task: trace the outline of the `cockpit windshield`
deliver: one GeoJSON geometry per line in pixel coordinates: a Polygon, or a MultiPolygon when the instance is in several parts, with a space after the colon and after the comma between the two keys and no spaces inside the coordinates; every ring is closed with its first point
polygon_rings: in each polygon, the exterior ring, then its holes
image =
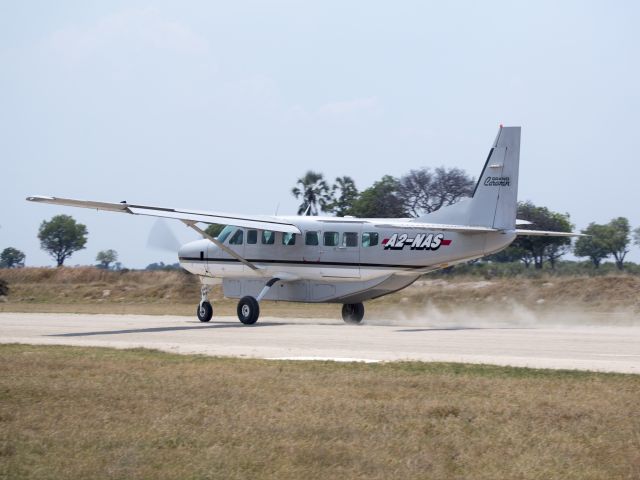
{"type": "Polygon", "coordinates": [[[224,243],[231,233],[232,233],[238,228],[235,226],[228,225],[224,227],[224,228],[216,238],[222,243],[224,243]]]}

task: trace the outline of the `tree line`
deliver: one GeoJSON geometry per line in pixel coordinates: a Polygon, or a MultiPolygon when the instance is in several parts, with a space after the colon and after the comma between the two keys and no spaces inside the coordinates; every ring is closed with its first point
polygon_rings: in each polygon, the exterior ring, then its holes
{"type": "MultiPolygon", "coordinates": [[[[417,217],[454,203],[473,194],[476,180],[460,169],[440,167],[433,170],[425,167],[411,171],[407,174],[398,178],[387,175],[362,192],[358,190],[353,179],[347,176],[337,177],[331,186],[320,172],[310,171],[298,179],[291,192],[295,198],[301,200],[297,214],[316,215],[320,212],[337,216],[353,216],[367,218],[392,218],[417,217]]],[[[632,242],[640,247],[640,226],[632,231],[628,219],[620,216],[605,224],[592,223],[580,232],[589,236],[577,238],[573,245],[570,237],[543,237],[525,236],[519,237],[506,249],[485,259],[485,261],[503,263],[517,261],[540,270],[547,261],[553,270],[558,260],[564,255],[572,252],[577,257],[588,258],[597,270],[604,259],[613,258],[618,269],[624,269],[624,261],[632,242]]],[[[537,206],[528,201],[518,203],[517,218],[531,222],[528,229],[570,232],[574,229],[568,213],[554,212],[543,206],[537,206]]]]}
{"type": "Polygon", "coordinates": [[[331,187],[322,174],[311,170],[297,180],[296,185],[291,191],[292,195],[301,202],[298,208],[298,214],[317,215],[321,213],[338,216],[351,216],[367,218],[393,218],[416,217],[436,210],[444,206],[453,204],[460,199],[471,195],[476,181],[461,169],[440,167],[433,170],[426,168],[416,169],[399,178],[388,175],[384,176],[370,187],[360,192],[352,178],[348,176],[337,177],[331,187]]]}
{"type": "MultiPolygon", "coordinates": [[[[557,261],[564,255],[572,252],[577,257],[588,258],[597,270],[604,259],[613,258],[618,269],[623,271],[625,258],[632,242],[640,247],[640,226],[632,232],[628,220],[624,217],[617,217],[605,224],[590,223],[586,229],[580,230],[586,237],[578,237],[573,244],[571,238],[565,237],[549,237],[519,236],[508,248],[488,257],[486,261],[503,262],[521,261],[527,268],[532,265],[537,269],[542,269],[544,263],[548,262],[551,268],[555,269],[557,261]]],[[[530,202],[519,202],[517,218],[533,222],[526,227],[533,230],[548,230],[569,232],[573,231],[574,226],[570,221],[569,214],[562,214],[551,211],[545,207],[536,206],[530,202]]]]}
{"type": "MultiPolygon", "coordinates": [[[[41,249],[45,251],[55,260],[58,267],[63,266],[64,262],[76,252],[85,248],[88,237],[88,232],[86,226],[78,222],[69,215],[56,215],[50,221],[43,220],[38,231],[41,249]]],[[[7,247],[0,254],[0,268],[20,268],[24,266],[26,257],[23,252],[13,247],[7,247]]],[[[112,268],[119,269],[121,265],[117,262],[118,254],[114,249],[99,251],[96,258],[98,268],[108,269],[112,268]]]]}

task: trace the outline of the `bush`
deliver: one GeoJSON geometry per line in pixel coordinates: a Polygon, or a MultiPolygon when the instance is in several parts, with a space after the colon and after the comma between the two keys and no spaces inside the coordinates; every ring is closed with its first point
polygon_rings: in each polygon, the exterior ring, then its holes
{"type": "Polygon", "coordinates": [[[5,280],[1,279],[0,280],[0,296],[7,296],[9,293],[9,288],[8,284],[5,280]]]}

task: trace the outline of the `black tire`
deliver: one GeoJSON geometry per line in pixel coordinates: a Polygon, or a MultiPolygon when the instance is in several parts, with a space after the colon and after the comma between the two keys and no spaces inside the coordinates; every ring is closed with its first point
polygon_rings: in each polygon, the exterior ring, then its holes
{"type": "Polygon", "coordinates": [[[342,316],[345,323],[350,324],[360,324],[364,316],[365,311],[363,303],[356,303],[354,304],[344,304],[342,308],[342,316]]]}
{"type": "Polygon", "coordinates": [[[197,310],[197,315],[198,319],[202,322],[208,322],[211,320],[213,313],[213,308],[210,302],[206,301],[198,305],[197,310]]]}
{"type": "Polygon", "coordinates": [[[238,303],[237,310],[237,314],[239,319],[243,324],[248,325],[254,324],[258,319],[260,311],[259,304],[255,298],[251,296],[244,296],[238,303]]]}

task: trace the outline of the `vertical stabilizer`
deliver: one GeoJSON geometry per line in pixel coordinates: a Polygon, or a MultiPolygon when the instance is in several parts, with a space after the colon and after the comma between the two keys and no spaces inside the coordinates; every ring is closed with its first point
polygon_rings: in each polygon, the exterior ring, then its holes
{"type": "Polygon", "coordinates": [[[521,127],[501,127],[490,151],[484,167],[476,185],[472,198],[461,201],[453,205],[444,207],[435,212],[423,216],[415,221],[460,225],[482,226],[510,230],[514,230],[516,215],[521,127]]]}

